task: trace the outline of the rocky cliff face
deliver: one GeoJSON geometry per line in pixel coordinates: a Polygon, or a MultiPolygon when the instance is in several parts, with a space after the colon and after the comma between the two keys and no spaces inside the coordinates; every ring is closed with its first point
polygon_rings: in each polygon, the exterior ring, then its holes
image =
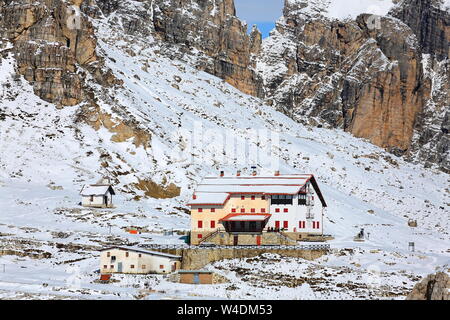
{"type": "Polygon", "coordinates": [[[449,130],[450,126],[450,70],[449,66],[450,48],[450,12],[439,6],[440,1],[433,0],[415,1],[405,1],[402,5],[392,10],[391,15],[401,20],[410,27],[417,36],[423,56],[422,66],[425,74],[425,78],[429,91],[423,111],[418,115],[414,130],[409,157],[422,162],[427,166],[438,163],[443,171],[450,172],[450,158],[449,154],[450,144],[449,130]]]}
{"type": "Polygon", "coordinates": [[[96,40],[92,26],[86,18],[79,13],[79,6],[82,1],[78,0],[69,1],[57,0],[36,1],[22,0],[18,1],[2,0],[0,4],[0,35],[13,43],[13,51],[18,63],[18,73],[22,75],[33,84],[36,94],[45,100],[63,106],[79,104],[84,98],[83,87],[83,74],[79,68],[95,72],[99,60],[95,52],[96,40]]]}
{"type": "Polygon", "coordinates": [[[402,153],[409,148],[415,119],[423,104],[423,80],[420,56],[414,34],[409,28],[390,18],[379,18],[379,28],[373,28],[370,21],[371,16],[360,16],[356,21],[342,22],[307,16],[297,10],[298,1],[291,7],[288,1],[283,18],[278,22],[276,30],[271,38],[265,43],[258,67],[264,76],[265,84],[268,89],[268,97],[276,107],[290,114],[301,122],[313,124],[319,123],[334,127],[340,127],[359,137],[367,138],[373,143],[402,153]],[[291,42],[289,50],[276,44],[291,42]]]}
{"type": "Polygon", "coordinates": [[[443,1],[435,0],[409,0],[404,2],[399,6],[396,7],[389,13],[394,17],[398,18],[410,27],[416,35],[420,43],[421,49],[424,54],[431,54],[439,61],[447,59],[450,55],[450,16],[448,12],[438,5],[443,1]]]}
{"type": "Polygon", "coordinates": [[[421,281],[415,285],[411,293],[407,296],[407,300],[450,300],[449,289],[450,291],[450,277],[446,273],[442,272],[437,272],[439,273],[429,275],[421,281]]]}
{"type": "Polygon", "coordinates": [[[385,148],[397,155],[407,155],[412,159],[430,164],[437,163],[445,171],[449,170],[448,116],[449,99],[448,90],[448,45],[450,37],[448,30],[448,11],[441,10],[435,1],[419,1],[405,0],[396,5],[386,17],[362,14],[354,20],[339,20],[327,17],[322,7],[309,8],[316,3],[300,0],[286,0],[283,16],[277,23],[276,29],[269,38],[264,41],[262,52],[259,57],[257,69],[262,74],[268,103],[302,123],[341,128],[359,137],[369,139],[372,143],[385,148]],[[428,60],[423,64],[424,52],[428,60]]]}
{"type": "Polygon", "coordinates": [[[94,5],[83,5],[82,10],[92,17],[107,17],[116,12],[115,21],[122,24],[125,31],[129,34],[146,38],[155,38],[161,41],[161,50],[165,55],[175,58],[188,60],[198,68],[221,78],[245,93],[259,97],[263,96],[262,80],[254,71],[255,63],[255,57],[260,51],[262,38],[260,32],[255,28],[251,34],[247,34],[247,26],[237,18],[233,0],[221,0],[207,1],[203,0],[131,1],[96,0],[94,5]]]}
{"type": "Polygon", "coordinates": [[[340,128],[389,150],[397,155],[406,155],[412,160],[438,165],[445,171],[449,171],[449,70],[448,66],[449,46],[449,12],[439,7],[439,0],[402,0],[384,17],[363,14],[352,20],[340,20],[327,17],[320,6],[307,10],[303,9],[325,2],[300,0],[286,0],[283,15],[269,38],[262,41],[260,32],[255,28],[247,35],[247,27],[237,18],[233,0],[122,0],[0,0],[0,36],[13,43],[12,50],[17,57],[19,73],[32,83],[38,96],[61,106],[78,104],[87,101],[95,110],[96,104],[89,88],[93,82],[105,86],[119,84],[103,64],[106,53],[99,54],[97,46],[98,37],[93,25],[103,23],[120,26],[125,34],[159,47],[161,54],[186,61],[200,69],[223,79],[243,92],[264,99],[269,104],[303,124],[340,128]]]}
{"type": "Polygon", "coordinates": [[[169,1],[157,1],[154,10],[154,23],[156,34],[165,42],[179,44],[184,52],[196,49],[205,54],[211,61],[203,60],[200,68],[223,79],[245,93],[260,97],[264,94],[260,80],[254,71],[254,61],[253,56],[259,53],[261,42],[261,35],[258,30],[254,29],[251,35],[247,35],[247,27],[237,18],[233,0],[216,0],[212,1],[196,0],[185,0],[179,1],[173,0],[169,1]]]}

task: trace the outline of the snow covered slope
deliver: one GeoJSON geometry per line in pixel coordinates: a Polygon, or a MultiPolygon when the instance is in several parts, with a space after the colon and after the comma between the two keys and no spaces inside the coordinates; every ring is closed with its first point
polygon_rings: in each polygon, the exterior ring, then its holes
{"type": "MultiPolygon", "coordinates": [[[[5,264],[8,272],[0,275],[0,297],[40,298],[71,297],[86,294],[91,298],[135,298],[148,282],[158,293],[147,298],[186,297],[193,287],[188,285],[175,286],[159,276],[137,277],[123,276],[120,283],[112,286],[94,284],[98,248],[115,243],[183,243],[182,235],[189,227],[189,216],[185,213],[187,201],[202,176],[216,174],[220,168],[231,173],[258,164],[262,173],[271,173],[276,169],[291,173],[312,173],[316,175],[328,204],[325,231],[336,238],[330,243],[336,252],[316,263],[325,268],[344,268],[348,278],[355,279],[370,266],[381,264],[380,270],[389,282],[389,273],[402,269],[407,276],[399,276],[400,298],[413,284],[412,279],[440,268],[448,268],[450,243],[449,230],[449,177],[444,173],[408,163],[365,141],[338,130],[304,127],[253,97],[245,95],[219,79],[190,67],[184,62],[166,58],[159,51],[158,41],[151,39],[125,38],[106,20],[96,22],[100,41],[98,54],[105,57],[108,66],[124,85],[119,89],[102,88],[93,81],[89,83],[100,110],[90,115],[81,105],[59,109],[35,96],[30,85],[14,71],[15,59],[7,53],[0,63],[0,241],[6,253],[0,257],[0,265],[5,264]],[[109,210],[82,209],[79,205],[79,191],[83,184],[92,182],[106,172],[114,172],[118,182],[118,195],[114,200],[117,208],[109,210]],[[172,183],[181,188],[180,196],[169,199],[148,198],[136,184],[145,178],[163,186],[172,183]],[[149,145],[137,143],[134,138],[121,139],[115,129],[107,125],[108,119],[125,124],[129,122],[151,137],[149,145]],[[365,243],[354,243],[353,238],[362,227],[371,235],[365,243]],[[129,227],[140,227],[144,231],[139,236],[124,232],[129,227]],[[406,225],[409,218],[418,219],[419,227],[413,230],[406,225]],[[356,257],[342,255],[343,249],[356,247],[356,257]],[[410,240],[416,243],[416,253],[407,252],[410,240]],[[175,229],[180,233],[164,237],[163,230],[175,229]],[[91,126],[101,115],[100,127],[91,126]],[[390,257],[389,265],[383,255],[390,257]]],[[[300,287],[274,293],[270,287],[252,290],[256,285],[233,277],[233,262],[210,266],[223,271],[237,289],[230,297],[245,298],[251,290],[253,298],[308,298],[315,289],[300,287]]],[[[196,289],[198,297],[229,297],[227,285],[196,289]]],[[[306,261],[289,260],[289,264],[280,272],[286,274],[306,261]]],[[[315,296],[321,298],[350,297],[339,291],[333,294],[315,296]]],[[[365,297],[384,297],[363,290],[365,297]]],[[[261,269],[260,265],[249,266],[242,262],[242,268],[261,269]]],[[[346,280],[330,278],[332,286],[346,280]]],[[[269,256],[270,264],[275,266],[281,262],[269,256]]],[[[282,288],[290,286],[288,281],[277,283],[282,288]]]]}
{"type": "Polygon", "coordinates": [[[311,16],[321,15],[333,19],[343,20],[348,19],[354,19],[361,14],[366,13],[383,16],[387,14],[395,5],[395,1],[391,0],[353,0],[350,6],[347,0],[312,0],[308,1],[300,0],[288,0],[288,5],[292,6],[294,5],[299,6],[299,11],[304,14],[311,16]]]}

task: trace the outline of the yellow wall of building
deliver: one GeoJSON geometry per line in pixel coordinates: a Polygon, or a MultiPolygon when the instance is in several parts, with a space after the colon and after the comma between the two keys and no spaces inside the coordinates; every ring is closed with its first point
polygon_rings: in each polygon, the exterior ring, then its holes
{"type": "Polygon", "coordinates": [[[191,244],[197,244],[201,240],[198,236],[198,234],[202,234],[203,238],[218,229],[224,230],[223,225],[219,223],[219,220],[232,213],[232,209],[235,208],[237,213],[241,213],[241,208],[245,209],[245,213],[252,213],[250,209],[254,208],[256,213],[261,213],[261,209],[265,209],[266,213],[269,213],[269,198],[267,195],[263,201],[260,195],[255,194],[255,200],[250,199],[252,195],[245,195],[245,200],[241,200],[241,195],[232,195],[228,201],[226,202],[224,206],[191,206],[191,244]],[[203,227],[198,229],[198,221],[203,221],[203,227]],[[215,221],[215,228],[211,228],[211,221],[215,221]],[[198,208],[202,208],[204,212],[198,212],[198,208]],[[211,212],[210,208],[215,208],[215,212],[211,212]]]}

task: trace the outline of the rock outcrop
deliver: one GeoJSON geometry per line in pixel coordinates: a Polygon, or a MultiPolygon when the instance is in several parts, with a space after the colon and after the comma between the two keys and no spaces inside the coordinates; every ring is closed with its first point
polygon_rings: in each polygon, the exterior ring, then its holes
{"type": "Polygon", "coordinates": [[[171,0],[167,1],[156,1],[153,13],[154,25],[156,33],[164,42],[180,45],[183,51],[199,50],[211,59],[204,60],[197,66],[206,71],[221,78],[245,93],[260,97],[264,96],[260,80],[254,71],[254,61],[253,56],[259,53],[262,38],[260,33],[255,27],[251,34],[247,35],[247,26],[236,17],[236,12],[233,0],[215,0],[211,1],[197,0],[171,0]]]}
{"type": "Polygon", "coordinates": [[[446,273],[442,272],[437,272],[439,273],[429,275],[421,281],[415,285],[411,293],[407,296],[407,300],[450,300],[450,294],[449,296],[450,286],[450,277],[446,273]]]}
{"type": "Polygon", "coordinates": [[[450,14],[439,6],[440,0],[409,0],[403,2],[401,6],[396,7],[389,13],[393,16],[399,19],[409,26],[417,36],[423,53],[433,55],[439,61],[447,59],[450,55],[450,14]]]}
{"type": "Polygon", "coordinates": [[[438,62],[432,55],[425,55],[423,60],[425,73],[425,78],[429,84],[431,93],[422,112],[418,115],[413,134],[411,146],[408,157],[414,161],[423,163],[427,168],[437,164],[442,171],[450,173],[450,69],[450,60],[446,59],[438,62]]]}
{"type": "Polygon", "coordinates": [[[438,164],[443,171],[449,171],[449,147],[448,126],[450,97],[448,85],[450,77],[448,73],[449,29],[449,12],[441,9],[437,0],[418,1],[414,0],[401,1],[386,17],[362,14],[354,20],[339,20],[327,17],[321,6],[308,11],[304,8],[316,4],[301,0],[286,0],[283,15],[276,24],[276,28],[264,42],[257,64],[257,70],[262,75],[268,103],[301,123],[344,129],[356,136],[365,138],[399,156],[406,155],[409,159],[431,165],[438,164]]]}
{"type": "Polygon", "coordinates": [[[425,72],[425,77],[430,93],[423,110],[418,116],[415,126],[410,151],[408,157],[423,162],[427,166],[438,164],[443,171],[450,172],[450,139],[449,135],[450,125],[450,50],[450,11],[441,9],[439,0],[409,0],[392,10],[391,15],[401,20],[411,28],[418,38],[423,56],[423,68],[425,72]]]}
{"type": "Polygon", "coordinates": [[[0,36],[12,42],[14,46],[12,50],[16,57],[19,74],[23,75],[34,87],[36,94],[43,99],[61,106],[75,105],[84,100],[83,85],[83,78],[78,69],[80,67],[91,68],[98,60],[95,50],[96,46],[96,40],[92,26],[85,16],[80,13],[79,7],[81,0],[64,1],[60,0],[35,1],[23,0],[18,1],[2,0],[0,4],[0,36]]]}
{"type": "Polygon", "coordinates": [[[424,103],[424,84],[421,65],[421,57],[416,37],[410,28],[395,19],[387,17],[379,17],[375,27],[371,15],[361,15],[354,21],[345,21],[331,20],[321,16],[309,16],[298,9],[302,7],[302,1],[286,1],[284,15],[277,23],[276,30],[264,44],[258,68],[263,75],[265,85],[268,89],[267,100],[274,106],[303,123],[320,124],[349,131],[356,136],[369,139],[373,143],[401,154],[409,150],[416,116],[422,110],[424,103]]]}
{"type": "Polygon", "coordinates": [[[255,71],[255,57],[259,54],[262,40],[261,34],[255,27],[251,33],[247,35],[247,25],[237,18],[233,0],[216,0],[212,1],[196,0],[186,0],[124,1],[96,0],[94,5],[83,5],[81,10],[93,18],[108,17],[115,13],[114,19],[123,26],[124,31],[128,34],[150,39],[154,37],[160,40],[162,47],[161,51],[166,55],[174,58],[188,60],[198,68],[223,79],[243,92],[258,97],[262,97],[264,93],[261,79],[255,71]]]}

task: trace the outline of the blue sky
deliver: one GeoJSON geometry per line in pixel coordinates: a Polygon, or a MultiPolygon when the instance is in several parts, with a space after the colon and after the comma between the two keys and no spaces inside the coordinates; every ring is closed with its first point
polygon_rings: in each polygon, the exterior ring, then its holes
{"type": "Polygon", "coordinates": [[[235,4],[237,15],[241,20],[245,20],[248,24],[250,30],[255,23],[261,32],[264,38],[268,36],[270,31],[275,27],[275,22],[282,14],[284,0],[234,0],[235,4]]]}

